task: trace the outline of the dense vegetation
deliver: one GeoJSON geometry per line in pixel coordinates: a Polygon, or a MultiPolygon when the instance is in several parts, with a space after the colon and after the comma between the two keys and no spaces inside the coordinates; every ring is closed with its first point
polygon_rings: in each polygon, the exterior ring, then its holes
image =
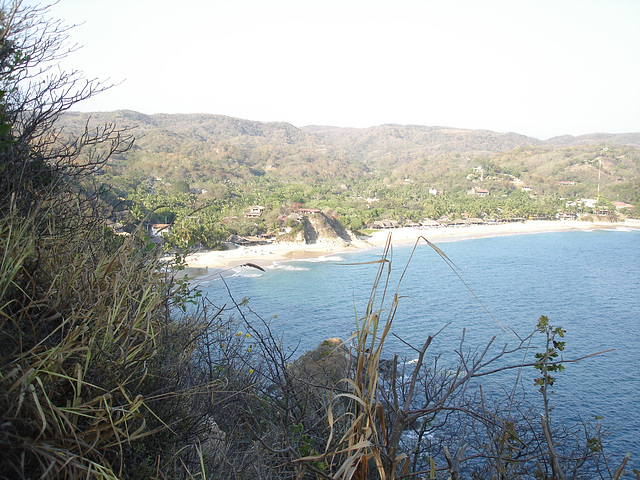
{"type": "MultiPolygon", "coordinates": [[[[269,332],[269,323],[248,309],[246,301],[202,299],[179,275],[180,263],[161,264],[162,247],[149,242],[142,224],[127,235],[116,235],[108,225],[118,199],[97,178],[107,177],[109,158],[125,163],[131,144],[127,128],[108,123],[79,129],[77,134],[59,129],[61,117],[73,104],[102,90],[102,85],[47,67],[64,53],[66,30],[61,24],[45,20],[46,10],[8,1],[0,4],[0,313],[0,478],[178,479],[183,478],[413,478],[420,475],[435,478],[620,478],[625,467],[610,465],[599,424],[555,427],[549,390],[563,366],[557,359],[564,348],[564,331],[542,316],[532,334],[494,356],[456,344],[461,361],[446,365],[428,361],[427,351],[435,333],[416,349],[419,362],[408,364],[397,358],[383,360],[383,347],[401,296],[387,293],[389,256],[382,258],[369,303],[356,317],[356,334],[350,342],[328,341],[299,358],[269,332]],[[485,397],[473,382],[490,372],[513,369],[531,369],[542,400],[542,421],[515,395],[499,398],[485,397]],[[524,350],[537,350],[530,363],[522,365],[524,350]]],[[[214,213],[229,207],[231,196],[211,197],[207,206],[186,192],[165,192],[182,208],[214,213]]],[[[163,210],[145,205],[157,196],[146,176],[136,185],[134,168],[130,195],[148,196],[139,201],[127,199],[136,215],[157,215],[163,210]]],[[[176,214],[174,204],[164,207],[166,215],[176,214]]],[[[173,189],[181,179],[171,178],[173,189]]]]}
{"type": "MultiPolygon", "coordinates": [[[[114,198],[124,200],[118,208],[132,211],[132,222],[172,223],[178,236],[213,248],[231,234],[276,233],[283,228],[284,217],[296,205],[322,209],[356,232],[376,220],[392,219],[402,224],[428,219],[481,218],[487,220],[522,218],[554,218],[559,213],[615,213],[611,200],[640,206],[640,134],[559,137],[545,142],[520,135],[436,127],[387,125],[365,129],[326,127],[297,127],[284,123],[263,123],[215,115],[146,115],[129,111],[89,114],[67,113],[61,121],[69,132],[81,132],[87,120],[96,125],[111,122],[136,128],[136,141],[131,149],[115,156],[100,172],[100,179],[114,188],[114,198]],[[252,205],[266,206],[265,218],[244,222],[242,212],[252,205]],[[597,206],[581,204],[583,198],[598,199],[597,206]],[[486,197],[471,193],[479,188],[491,192],[486,197]]],[[[638,207],[622,211],[625,215],[638,216],[638,207]]]]}

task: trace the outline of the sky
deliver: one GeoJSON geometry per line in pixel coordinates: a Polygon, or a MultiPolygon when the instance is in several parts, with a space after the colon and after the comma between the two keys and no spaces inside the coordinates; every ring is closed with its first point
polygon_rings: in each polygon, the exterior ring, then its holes
{"type": "Polygon", "coordinates": [[[364,127],[391,123],[466,128],[520,133],[542,139],[565,134],[640,132],[640,0],[124,0],[61,0],[50,8],[50,16],[76,26],[69,33],[70,41],[83,47],[65,59],[61,67],[80,69],[86,77],[113,82],[116,86],[74,107],[81,111],[107,111],[129,109],[145,113],[210,113],[261,121],[286,121],[296,126],[313,125],[364,127]]]}

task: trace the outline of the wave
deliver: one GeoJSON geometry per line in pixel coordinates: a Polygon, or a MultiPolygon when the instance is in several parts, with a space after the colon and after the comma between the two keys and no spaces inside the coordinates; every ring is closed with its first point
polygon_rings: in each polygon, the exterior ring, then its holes
{"type": "Polygon", "coordinates": [[[253,278],[257,278],[262,276],[264,274],[260,273],[247,273],[243,271],[237,271],[230,275],[232,277],[253,278]]]}
{"type": "Polygon", "coordinates": [[[276,262],[270,266],[264,267],[268,270],[274,270],[295,271],[307,271],[310,269],[309,268],[290,265],[291,264],[281,264],[276,262]]]}
{"type": "Polygon", "coordinates": [[[342,262],[346,260],[342,257],[338,255],[324,255],[319,257],[315,258],[300,260],[301,261],[312,263],[331,262],[342,262]]]}

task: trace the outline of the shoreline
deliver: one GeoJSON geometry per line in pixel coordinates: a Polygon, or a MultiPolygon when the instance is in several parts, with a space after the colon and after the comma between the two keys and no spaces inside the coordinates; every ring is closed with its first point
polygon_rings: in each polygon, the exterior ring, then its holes
{"type": "Polygon", "coordinates": [[[577,230],[587,231],[598,229],[632,228],[640,230],[640,220],[628,220],[616,223],[602,222],[585,222],[577,220],[531,220],[523,222],[517,222],[492,225],[477,225],[457,227],[440,227],[419,229],[410,227],[374,231],[371,235],[359,237],[350,243],[329,243],[307,244],[292,243],[272,244],[243,247],[221,251],[206,251],[188,255],[185,259],[186,267],[191,270],[205,270],[201,273],[219,273],[208,269],[231,269],[249,263],[264,268],[278,262],[311,259],[326,255],[349,252],[357,250],[384,246],[390,233],[392,245],[400,245],[413,244],[422,236],[435,244],[454,241],[509,235],[531,234],[577,230]]]}

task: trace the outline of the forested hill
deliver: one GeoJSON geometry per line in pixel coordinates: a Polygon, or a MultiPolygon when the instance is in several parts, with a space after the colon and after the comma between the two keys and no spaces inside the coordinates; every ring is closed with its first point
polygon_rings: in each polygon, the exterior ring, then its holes
{"type": "Polygon", "coordinates": [[[567,135],[545,141],[515,133],[497,133],[492,131],[410,125],[384,125],[367,128],[345,128],[326,126],[307,126],[299,128],[285,122],[259,122],[219,115],[193,114],[163,114],[147,115],[127,110],[113,112],[64,114],[63,125],[71,132],[79,132],[89,120],[97,124],[113,122],[120,126],[135,126],[136,141],[132,150],[113,159],[110,174],[122,186],[130,190],[146,178],[161,178],[167,181],[185,181],[192,187],[206,188],[211,191],[221,184],[242,185],[269,182],[339,183],[347,186],[364,181],[389,186],[417,182],[428,184],[439,190],[463,192],[472,187],[493,188],[497,185],[479,185],[479,181],[501,180],[517,178],[536,192],[544,194],[558,192],[558,181],[576,182],[579,195],[594,195],[599,170],[602,192],[616,198],[624,197],[629,201],[640,176],[640,133],[587,135],[575,137],[567,135]],[[483,168],[480,178],[468,177],[479,166],[483,168]]]}

